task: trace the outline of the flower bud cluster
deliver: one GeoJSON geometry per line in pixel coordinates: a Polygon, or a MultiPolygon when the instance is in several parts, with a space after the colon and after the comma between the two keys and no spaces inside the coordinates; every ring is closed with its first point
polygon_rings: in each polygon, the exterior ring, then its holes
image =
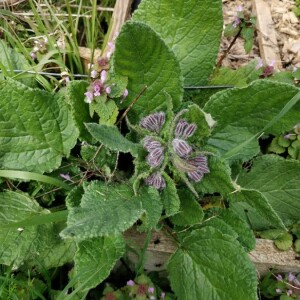
{"type": "MultiPolygon", "coordinates": [[[[147,135],[142,142],[144,147],[149,153],[146,158],[147,163],[151,168],[155,168],[161,166],[164,160],[164,153],[165,149],[163,145],[153,137],[147,135]]],[[[165,112],[158,112],[149,115],[144,118],[140,121],[140,126],[148,131],[153,132],[159,133],[163,126],[165,122],[165,112]]],[[[153,172],[149,177],[145,179],[145,184],[152,186],[159,190],[165,189],[166,183],[160,172],[153,172]]]]}
{"type": "MultiPolygon", "coordinates": [[[[187,140],[189,138],[194,134],[197,128],[197,124],[190,123],[183,119],[180,119],[177,123],[175,127],[173,140],[168,143],[170,148],[168,149],[154,136],[146,136],[142,141],[144,149],[148,151],[149,153],[146,158],[147,164],[152,168],[158,168],[162,166],[165,159],[165,153],[167,149],[170,153],[174,167],[180,171],[186,173],[191,181],[198,182],[203,178],[204,174],[210,173],[209,172],[207,157],[201,154],[196,155],[194,150],[187,140]]],[[[139,123],[140,127],[154,133],[159,134],[165,122],[165,112],[156,112],[145,117],[139,123]]],[[[159,190],[166,188],[166,183],[161,173],[161,170],[157,170],[145,179],[145,184],[154,187],[159,190]]]]}
{"type": "Polygon", "coordinates": [[[175,153],[179,158],[174,157],[173,162],[176,168],[182,172],[186,172],[188,176],[192,181],[197,182],[201,181],[204,174],[209,173],[209,170],[207,161],[207,157],[203,155],[199,155],[191,158],[193,152],[192,148],[186,140],[194,134],[197,128],[196,124],[192,123],[188,123],[185,119],[180,119],[176,125],[175,132],[175,138],[172,142],[172,146],[175,153]]]}

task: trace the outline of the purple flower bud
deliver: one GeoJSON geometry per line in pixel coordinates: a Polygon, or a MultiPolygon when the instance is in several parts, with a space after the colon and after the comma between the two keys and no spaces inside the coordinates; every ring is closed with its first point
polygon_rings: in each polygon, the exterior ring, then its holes
{"type": "Polygon", "coordinates": [[[134,286],[135,284],[136,283],[132,280],[128,280],[130,281],[127,281],[127,286],[134,286]]]}
{"type": "Polygon", "coordinates": [[[99,73],[95,70],[92,70],[90,74],[91,77],[95,79],[96,77],[97,79],[98,74],[99,73]]]}
{"type": "Polygon", "coordinates": [[[152,174],[146,179],[145,180],[145,184],[151,186],[152,186],[158,190],[161,190],[165,188],[166,187],[166,183],[164,179],[159,172],[156,172],[152,174]]]}
{"type": "Polygon", "coordinates": [[[165,294],[166,296],[165,292],[162,292],[160,296],[162,298],[160,299],[165,299],[165,294]]]}
{"type": "Polygon", "coordinates": [[[198,171],[189,172],[187,173],[189,178],[193,181],[196,182],[200,182],[203,177],[204,174],[200,171],[196,170],[198,171]]]}
{"type": "Polygon", "coordinates": [[[101,72],[100,79],[103,84],[105,80],[106,80],[107,76],[107,71],[104,70],[101,72]]]}
{"type": "Polygon", "coordinates": [[[108,94],[112,93],[111,92],[111,87],[107,86],[109,87],[106,87],[105,92],[108,94]]]}
{"type": "Polygon", "coordinates": [[[287,295],[290,296],[293,294],[293,290],[290,289],[287,291],[287,295]]]}
{"type": "Polygon", "coordinates": [[[148,289],[148,293],[152,293],[150,294],[154,293],[154,287],[149,287],[148,289]]]}
{"type": "Polygon", "coordinates": [[[276,291],[276,293],[282,293],[282,290],[278,288],[274,291],[276,291]]]}
{"type": "Polygon", "coordinates": [[[198,155],[200,156],[197,156],[188,160],[188,163],[192,165],[197,167],[197,171],[199,171],[204,174],[205,174],[210,172],[208,166],[207,157],[202,155],[198,155]]]}
{"type": "Polygon", "coordinates": [[[188,157],[191,152],[192,152],[192,148],[186,141],[181,139],[175,138],[172,142],[173,148],[177,155],[183,158],[184,158],[188,157]]]}
{"type": "Polygon", "coordinates": [[[182,119],[180,120],[179,120],[176,126],[175,131],[175,135],[177,138],[181,138],[185,139],[193,135],[197,127],[196,124],[192,123],[191,124],[186,121],[187,120],[182,119]]]}
{"type": "Polygon", "coordinates": [[[61,173],[60,176],[61,177],[66,180],[71,181],[72,181],[70,175],[69,174],[65,174],[61,173]]]}
{"type": "Polygon", "coordinates": [[[275,274],[275,278],[279,281],[282,281],[283,279],[283,278],[281,274],[277,274],[276,276],[275,274]]]}
{"type": "Polygon", "coordinates": [[[158,113],[154,113],[147,116],[140,121],[140,125],[141,127],[150,131],[153,131],[158,133],[161,129],[165,121],[165,113],[163,112],[156,112],[158,113]]]}
{"type": "Polygon", "coordinates": [[[183,133],[185,129],[189,124],[186,120],[182,119],[180,120],[179,120],[176,126],[175,131],[175,136],[178,137],[182,137],[183,133]]]}
{"type": "Polygon", "coordinates": [[[142,144],[143,142],[143,147],[149,152],[150,152],[158,148],[162,148],[163,150],[163,148],[160,142],[159,142],[148,136],[147,136],[143,139],[142,144]]]}
{"type": "Polygon", "coordinates": [[[89,91],[88,91],[85,93],[84,94],[86,97],[85,101],[88,103],[91,103],[93,99],[93,93],[89,91]]]}
{"type": "Polygon", "coordinates": [[[147,162],[148,163],[150,167],[157,167],[161,165],[164,159],[164,149],[162,148],[157,148],[150,152],[146,158],[147,162]]]}
{"type": "Polygon", "coordinates": [[[289,282],[293,282],[296,278],[296,277],[293,273],[289,272],[288,276],[288,280],[289,282]]]}
{"type": "Polygon", "coordinates": [[[184,130],[183,134],[182,135],[183,138],[187,138],[192,136],[196,130],[197,127],[196,124],[193,123],[188,125],[187,126],[184,130]]]}
{"type": "Polygon", "coordinates": [[[97,91],[95,92],[94,93],[95,98],[96,97],[101,95],[102,94],[98,91],[97,91]]]}

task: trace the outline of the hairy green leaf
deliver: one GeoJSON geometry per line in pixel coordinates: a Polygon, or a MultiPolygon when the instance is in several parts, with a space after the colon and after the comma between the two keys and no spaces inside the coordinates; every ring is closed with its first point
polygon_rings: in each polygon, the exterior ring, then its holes
{"type": "Polygon", "coordinates": [[[173,180],[165,173],[163,173],[163,179],[164,177],[166,183],[166,187],[162,190],[161,195],[161,197],[163,204],[166,216],[171,216],[175,214],[179,211],[180,207],[180,201],[175,184],[173,180]]]}
{"type": "Polygon", "coordinates": [[[84,123],[93,121],[92,120],[89,113],[89,104],[84,101],[85,97],[84,93],[85,93],[89,84],[85,81],[81,81],[75,80],[77,81],[72,81],[67,85],[66,90],[66,102],[70,105],[73,118],[80,133],[79,138],[90,143],[92,142],[92,138],[90,134],[84,125],[84,123]]]}
{"type": "Polygon", "coordinates": [[[222,158],[218,156],[208,156],[208,165],[210,173],[204,175],[203,179],[198,183],[194,184],[197,191],[203,193],[209,193],[214,194],[212,193],[218,192],[223,195],[227,195],[229,193],[234,191],[235,187],[233,182],[231,178],[231,170],[229,166],[227,161],[222,158]]]}
{"type": "Polygon", "coordinates": [[[169,261],[167,268],[172,289],[180,300],[201,299],[230,300],[257,300],[256,292],[257,286],[256,272],[254,267],[243,248],[233,237],[224,234],[212,227],[205,227],[194,231],[184,239],[180,247],[172,256],[169,261]]]}
{"type": "MultiPolygon", "coordinates": [[[[257,190],[253,189],[244,189],[244,188],[239,190],[239,191],[228,196],[229,200],[234,201],[244,202],[254,209],[254,210],[264,222],[268,221],[270,225],[274,227],[285,228],[285,227],[281,219],[276,212],[272,207],[267,199],[262,193],[257,190]]],[[[247,212],[247,216],[251,219],[251,213],[247,212]]]]}
{"type": "Polygon", "coordinates": [[[23,226],[18,228],[14,227],[8,228],[7,226],[26,219],[34,218],[36,216],[49,216],[49,211],[42,209],[38,203],[24,194],[13,192],[2,192],[0,196],[0,264],[11,265],[18,267],[21,264],[25,262],[30,265],[34,265],[39,269],[47,269],[60,266],[71,260],[75,250],[75,245],[71,242],[62,240],[58,235],[59,231],[62,229],[61,224],[49,224],[34,226],[35,225],[23,226]]]}
{"type": "Polygon", "coordinates": [[[107,277],[118,259],[124,254],[125,248],[125,244],[122,235],[114,235],[116,236],[111,236],[96,238],[89,239],[78,243],[78,249],[75,256],[75,279],[77,284],[81,290],[85,291],[95,287],[103,281],[107,277]]]}
{"type": "Polygon", "coordinates": [[[11,79],[0,82],[0,142],[1,146],[0,153],[0,168],[29,171],[42,173],[51,171],[59,166],[63,156],[68,156],[75,144],[78,136],[78,131],[63,99],[48,92],[37,89],[32,89],[18,82],[11,79]]]}
{"type": "Polygon", "coordinates": [[[203,220],[204,214],[202,209],[200,205],[196,200],[194,194],[188,189],[181,189],[177,191],[180,199],[180,211],[175,216],[171,217],[171,222],[176,225],[183,226],[198,224],[203,220]]]}
{"type": "Polygon", "coordinates": [[[234,231],[238,234],[238,238],[237,239],[245,249],[248,252],[254,249],[256,241],[253,232],[250,227],[245,220],[244,220],[236,213],[231,209],[230,208],[228,209],[224,209],[220,210],[220,215],[217,216],[224,221],[228,225],[232,227],[234,231]]]}
{"type": "Polygon", "coordinates": [[[246,160],[257,154],[259,148],[257,138],[262,131],[266,134],[270,133],[276,135],[291,129],[297,123],[299,118],[298,113],[300,109],[300,94],[298,89],[290,85],[264,80],[255,81],[247,87],[239,89],[233,89],[220,92],[212,96],[210,100],[205,104],[204,110],[210,113],[217,122],[217,125],[208,143],[216,148],[228,159],[241,159],[246,160]]]}
{"type": "Polygon", "coordinates": [[[182,98],[183,93],[182,84],[182,77],[179,65],[173,52],[169,49],[161,38],[148,26],[144,24],[136,22],[128,22],[123,27],[117,39],[113,66],[116,73],[123,76],[128,77],[128,88],[129,93],[122,107],[127,107],[143,90],[146,86],[146,89],[129,111],[128,116],[133,123],[137,123],[142,117],[160,109],[165,105],[166,98],[165,93],[167,92],[172,98],[174,107],[178,108],[182,98]]]}
{"type": "Polygon", "coordinates": [[[180,119],[184,119],[188,121],[189,123],[193,123],[197,125],[197,129],[196,130],[192,136],[188,138],[188,141],[193,144],[199,148],[199,147],[203,146],[204,142],[205,139],[210,136],[210,134],[211,130],[206,118],[206,114],[202,111],[198,105],[194,104],[187,106],[188,111],[181,116],[180,119]]]}
{"type": "Polygon", "coordinates": [[[114,185],[107,185],[103,182],[94,182],[87,187],[83,196],[79,207],[69,207],[70,212],[68,217],[67,228],[60,233],[63,238],[74,238],[78,240],[102,236],[114,235],[124,231],[132,226],[137,221],[144,211],[142,207],[142,201],[151,201],[152,196],[151,192],[136,196],[135,196],[131,187],[124,184],[114,185]]]}
{"type": "Polygon", "coordinates": [[[300,200],[299,196],[300,192],[300,162],[295,160],[286,160],[280,157],[273,155],[266,155],[257,158],[253,161],[253,165],[250,172],[241,174],[239,178],[238,183],[244,187],[250,189],[254,189],[260,192],[268,201],[268,202],[276,212],[282,219],[286,225],[292,224],[295,221],[299,220],[300,210],[300,200]]]}
{"type": "Polygon", "coordinates": [[[142,206],[145,211],[145,216],[142,217],[143,224],[139,228],[139,230],[148,230],[156,227],[160,219],[163,207],[161,199],[157,190],[152,187],[148,187],[144,186],[139,190],[139,193],[149,195],[149,197],[142,198],[142,206]]]}
{"type": "Polygon", "coordinates": [[[233,70],[227,67],[223,67],[219,69],[216,69],[210,82],[210,85],[232,85],[236,87],[243,87],[247,85],[253,81],[259,79],[259,77],[262,73],[261,69],[256,68],[258,62],[256,59],[249,62],[246,66],[242,66],[235,70],[233,70]]]}
{"type": "Polygon", "coordinates": [[[101,143],[110,149],[113,150],[127,153],[128,152],[132,153],[133,155],[137,156],[138,152],[140,148],[140,145],[132,142],[125,138],[120,132],[116,126],[107,125],[101,124],[101,125],[94,123],[88,123],[87,122],[86,127],[93,137],[101,143]]]}
{"type": "Polygon", "coordinates": [[[174,52],[180,63],[180,66],[183,72],[185,86],[200,85],[206,84],[215,64],[218,53],[223,24],[222,19],[222,2],[218,0],[216,1],[204,0],[200,3],[196,0],[190,0],[186,1],[176,0],[172,1],[164,0],[155,1],[151,0],[143,0],[138,9],[133,16],[134,20],[145,22],[161,35],[165,42],[174,52]]]}

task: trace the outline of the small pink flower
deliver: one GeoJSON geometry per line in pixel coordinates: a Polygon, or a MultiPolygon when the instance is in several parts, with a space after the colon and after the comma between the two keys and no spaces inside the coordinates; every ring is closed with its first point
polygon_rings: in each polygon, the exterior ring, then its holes
{"type": "Polygon", "coordinates": [[[98,73],[96,70],[92,70],[90,76],[95,79],[96,77],[97,79],[98,73]]]}
{"type": "Polygon", "coordinates": [[[36,52],[32,51],[31,53],[30,51],[30,56],[34,61],[37,57],[36,52]]]}
{"type": "Polygon", "coordinates": [[[276,291],[276,293],[282,293],[282,290],[278,288],[274,291],[276,291]]]}
{"type": "Polygon", "coordinates": [[[239,17],[236,16],[234,21],[232,25],[235,29],[241,22],[241,19],[240,21],[239,17]]]}
{"type": "Polygon", "coordinates": [[[153,296],[150,296],[149,298],[150,300],[154,300],[157,299],[153,296]]]}
{"type": "Polygon", "coordinates": [[[154,287],[149,287],[148,289],[148,293],[152,293],[150,294],[154,293],[154,287]]]}
{"type": "Polygon", "coordinates": [[[101,73],[101,75],[100,79],[102,83],[104,83],[107,77],[107,71],[103,70],[101,73]]]}
{"type": "Polygon", "coordinates": [[[127,286],[134,286],[135,284],[136,283],[132,280],[128,280],[130,281],[127,281],[127,286]]]}
{"type": "Polygon", "coordinates": [[[111,92],[111,87],[107,86],[109,87],[106,87],[105,92],[108,94],[112,93],[111,92]]]}
{"type": "Polygon", "coordinates": [[[84,94],[86,97],[86,101],[87,103],[91,103],[93,99],[93,95],[94,96],[92,92],[88,91],[85,93],[84,94]]]}
{"type": "Polygon", "coordinates": [[[288,276],[288,280],[289,282],[293,282],[296,278],[296,277],[293,273],[289,272],[288,276]]]}
{"type": "Polygon", "coordinates": [[[290,296],[294,293],[293,292],[290,288],[287,292],[287,295],[290,296]]]}
{"type": "Polygon", "coordinates": [[[238,5],[240,6],[237,6],[237,10],[238,12],[242,12],[244,9],[242,5],[238,5]]]}
{"type": "Polygon", "coordinates": [[[256,70],[261,69],[259,68],[263,67],[263,60],[259,57],[257,60],[256,70]]]}
{"type": "Polygon", "coordinates": [[[166,296],[165,292],[162,292],[160,296],[161,299],[165,299],[165,295],[166,296]]]}

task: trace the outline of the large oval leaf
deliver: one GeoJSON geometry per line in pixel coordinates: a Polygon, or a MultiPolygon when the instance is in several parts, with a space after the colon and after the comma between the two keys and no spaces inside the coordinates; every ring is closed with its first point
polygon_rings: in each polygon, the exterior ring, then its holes
{"type": "Polygon", "coordinates": [[[273,155],[266,155],[253,160],[253,166],[249,173],[244,173],[239,176],[238,183],[242,186],[249,189],[254,189],[262,193],[274,210],[282,219],[285,224],[289,225],[299,220],[300,212],[300,162],[295,160],[286,160],[280,157],[273,155]]]}
{"type": "Polygon", "coordinates": [[[233,237],[223,234],[219,231],[213,228],[208,226],[195,231],[185,238],[180,247],[171,258],[168,264],[168,270],[172,288],[180,300],[201,299],[226,300],[256,300],[257,281],[255,268],[243,248],[233,237]]]}
{"type": "Polygon", "coordinates": [[[32,89],[12,79],[8,79],[0,83],[0,168],[38,172],[48,172],[58,167],[63,156],[68,156],[71,150],[75,144],[78,136],[78,131],[63,99],[48,92],[37,89],[32,89]]]}
{"type": "Polygon", "coordinates": [[[220,92],[212,96],[203,109],[212,115],[217,124],[211,137],[207,143],[215,147],[228,159],[241,159],[246,160],[251,158],[259,152],[258,142],[256,138],[256,134],[269,133],[276,135],[289,130],[299,122],[300,100],[300,96],[299,89],[290,85],[281,83],[264,80],[255,81],[246,88],[234,89],[220,92]]]}
{"type": "Polygon", "coordinates": [[[74,238],[80,240],[96,237],[111,235],[115,235],[124,231],[131,227],[138,219],[144,211],[142,207],[142,198],[148,198],[150,202],[155,193],[150,189],[141,196],[135,196],[131,187],[124,184],[107,185],[103,182],[94,182],[87,187],[83,196],[79,207],[69,207],[70,212],[68,217],[67,228],[61,232],[61,236],[65,238],[74,238]]]}
{"type": "Polygon", "coordinates": [[[172,1],[168,0],[143,0],[138,9],[133,16],[133,20],[141,21],[151,26],[154,30],[160,34],[166,43],[174,52],[179,61],[184,77],[184,85],[188,86],[206,84],[215,64],[219,48],[223,24],[222,11],[222,2],[219,0],[215,1],[207,0],[197,1],[199,0],[186,0],[188,1],[176,0],[172,1]]]}
{"type": "Polygon", "coordinates": [[[169,49],[161,38],[147,25],[137,22],[128,22],[123,26],[116,42],[116,47],[114,61],[115,72],[120,75],[128,77],[128,88],[129,94],[124,103],[127,107],[139,93],[147,86],[146,90],[132,107],[129,113],[129,117],[133,122],[137,122],[143,116],[166,107],[166,93],[171,96],[175,109],[179,106],[183,94],[181,70],[173,52],[169,49]]]}

